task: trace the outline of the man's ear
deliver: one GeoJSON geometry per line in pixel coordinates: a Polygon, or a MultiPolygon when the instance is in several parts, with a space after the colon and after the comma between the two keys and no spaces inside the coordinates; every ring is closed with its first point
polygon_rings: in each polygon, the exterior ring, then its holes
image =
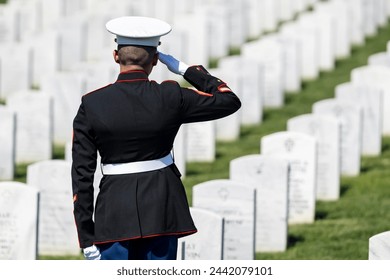
{"type": "Polygon", "coordinates": [[[160,54],[156,53],[153,57],[152,65],[155,66],[157,65],[158,61],[158,55],[160,54]]]}
{"type": "Polygon", "coordinates": [[[118,51],[116,50],[114,50],[113,53],[113,57],[115,62],[118,63],[119,63],[118,51]]]}

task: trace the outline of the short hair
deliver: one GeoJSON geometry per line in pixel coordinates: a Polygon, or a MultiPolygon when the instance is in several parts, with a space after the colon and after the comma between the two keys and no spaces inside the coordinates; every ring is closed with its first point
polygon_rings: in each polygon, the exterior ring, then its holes
{"type": "Polygon", "coordinates": [[[118,53],[119,63],[122,65],[139,65],[143,67],[147,66],[148,65],[153,62],[152,61],[154,56],[157,52],[157,48],[156,47],[146,46],[124,45],[118,45],[118,53]]]}

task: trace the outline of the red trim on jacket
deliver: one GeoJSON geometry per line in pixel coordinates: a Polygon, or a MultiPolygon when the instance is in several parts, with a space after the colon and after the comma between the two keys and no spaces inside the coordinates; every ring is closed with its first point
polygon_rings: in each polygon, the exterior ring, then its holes
{"type": "Polygon", "coordinates": [[[130,238],[126,238],[113,240],[103,241],[94,242],[94,244],[103,244],[108,243],[119,242],[128,240],[132,240],[144,238],[150,238],[162,236],[166,236],[183,235],[187,235],[192,234],[197,232],[197,230],[190,230],[192,231],[183,232],[169,233],[155,234],[144,236],[138,236],[130,238]]]}
{"type": "Polygon", "coordinates": [[[119,80],[115,81],[118,83],[131,82],[145,81],[148,81],[148,79],[134,79],[130,80],[119,80]]]}
{"type": "Polygon", "coordinates": [[[166,82],[170,83],[174,83],[177,84],[178,82],[174,80],[165,80],[161,83],[166,83],[166,82]]]}
{"type": "Polygon", "coordinates": [[[232,90],[228,87],[226,83],[223,84],[222,83],[219,87],[218,85],[218,91],[223,92],[232,92],[232,90]]]}
{"type": "Polygon", "coordinates": [[[107,85],[94,90],[83,95],[84,96],[86,96],[90,94],[100,90],[109,86],[113,84],[109,84],[107,85]]]}
{"type": "Polygon", "coordinates": [[[212,97],[213,95],[214,94],[207,93],[205,92],[192,89],[191,90],[200,95],[205,96],[212,97]]]}
{"type": "Polygon", "coordinates": [[[143,70],[130,70],[126,71],[120,72],[120,74],[125,74],[133,72],[139,72],[147,74],[147,72],[143,70]]]}

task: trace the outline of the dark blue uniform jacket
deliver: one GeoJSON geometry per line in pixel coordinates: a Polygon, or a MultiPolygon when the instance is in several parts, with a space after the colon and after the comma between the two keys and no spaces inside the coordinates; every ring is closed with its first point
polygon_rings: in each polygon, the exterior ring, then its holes
{"type": "Polygon", "coordinates": [[[130,174],[104,176],[100,182],[98,198],[94,209],[93,179],[97,160],[97,151],[100,155],[102,163],[123,163],[156,159],[166,156],[172,149],[174,139],[181,125],[185,123],[213,120],[227,116],[238,110],[241,105],[240,101],[224,82],[212,76],[201,66],[191,66],[183,76],[196,90],[184,88],[174,81],[165,81],[160,84],[149,80],[147,73],[140,71],[121,72],[116,82],[105,87],[84,95],[73,125],[74,131],[72,153],[73,160],[72,169],[72,181],[75,219],[81,249],[96,244],[116,241],[165,235],[185,236],[197,232],[190,214],[189,207],[184,188],[180,178],[180,173],[174,164],[160,170],[130,174]]]}

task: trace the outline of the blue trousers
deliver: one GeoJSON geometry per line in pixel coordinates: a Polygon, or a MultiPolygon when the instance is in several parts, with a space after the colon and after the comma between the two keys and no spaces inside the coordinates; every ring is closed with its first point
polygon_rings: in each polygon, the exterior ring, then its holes
{"type": "Polygon", "coordinates": [[[101,260],[176,260],[177,256],[177,250],[178,238],[174,236],[160,236],[158,237],[145,238],[123,241],[103,244],[97,245],[99,247],[101,255],[101,260]]]}

